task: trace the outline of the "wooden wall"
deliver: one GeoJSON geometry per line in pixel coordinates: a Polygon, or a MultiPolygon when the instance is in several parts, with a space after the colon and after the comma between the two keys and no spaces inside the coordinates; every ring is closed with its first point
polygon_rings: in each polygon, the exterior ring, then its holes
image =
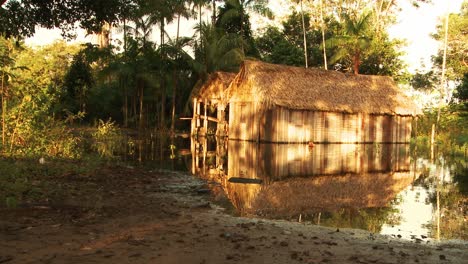
{"type": "Polygon", "coordinates": [[[411,116],[400,116],[365,114],[351,114],[345,113],[302,110],[293,110],[282,107],[268,109],[257,103],[237,102],[230,105],[229,122],[229,138],[234,139],[261,142],[294,143],[304,143],[308,142],[323,143],[408,143],[411,135],[411,116]]]}

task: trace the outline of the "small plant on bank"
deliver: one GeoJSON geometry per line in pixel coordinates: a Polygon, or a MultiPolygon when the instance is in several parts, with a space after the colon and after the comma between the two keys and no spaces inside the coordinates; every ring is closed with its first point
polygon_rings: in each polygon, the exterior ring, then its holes
{"type": "Polygon", "coordinates": [[[99,119],[97,129],[92,135],[94,143],[95,141],[94,148],[102,158],[106,158],[110,159],[115,158],[115,156],[122,148],[123,136],[120,131],[115,122],[110,119],[106,121],[99,119]]]}

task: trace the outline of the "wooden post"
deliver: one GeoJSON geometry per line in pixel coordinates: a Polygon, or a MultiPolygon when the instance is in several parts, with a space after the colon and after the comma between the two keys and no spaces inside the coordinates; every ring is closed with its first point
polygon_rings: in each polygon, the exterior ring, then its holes
{"type": "Polygon", "coordinates": [[[207,110],[207,101],[205,98],[204,103],[204,123],[203,121],[204,131],[206,135],[208,133],[207,128],[208,130],[208,125],[207,110]]]}
{"type": "Polygon", "coordinates": [[[196,122],[197,114],[196,116],[197,104],[197,98],[194,98],[193,101],[193,117],[191,121],[191,136],[195,136],[196,132],[196,122]]]}
{"type": "Polygon", "coordinates": [[[197,141],[194,141],[196,140],[192,138],[191,141],[191,145],[192,163],[192,174],[194,174],[194,176],[197,172],[197,158],[196,158],[198,154],[196,146],[197,146],[197,141]]]}
{"type": "Polygon", "coordinates": [[[199,173],[200,171],[200,163],[199,159],[200,155],[199,152],[200,154],[200,143],[197,138],[197,140],[195,144],[195,173],[199,173]]]}
{"type": "Polygon", "coordinates": [[[225,135],[225,122],[224,118],[225,114],[225,108],[224,104],[220,103],[218,104],[217,115],[217,119],[218,119],[216,135],[220,137],[226,136],[225,135]]]}
{"type": "Polygon", "coordinates": [[[200,103],[201,102],[197,101],[197,105],[196,110],[197,108],[196,115],[197,120],[196,125],[197,130],[200,126],[200,103]]]}
{"type": "MultiPolygon", "coordinates": [[[[202,172],[205,177],[207,172],[206,167],[207,150],[207,143],[208,139],[206,137],[201,140],[203,140],[202,144],[203,152],[202,162],[203,172],[202,172]]],[[[205,120],[206,122],[206,119],[205,120]]]]}

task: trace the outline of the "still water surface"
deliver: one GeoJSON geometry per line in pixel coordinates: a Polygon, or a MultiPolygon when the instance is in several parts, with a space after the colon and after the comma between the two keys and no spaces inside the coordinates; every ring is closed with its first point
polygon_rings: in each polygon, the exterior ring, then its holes
{"type": "Polygon", "coordinates": [[[441,156],[431,162],[425,157],[415,155],[409,144],[318,144],[311,146],[304,144],[261,144],[239,141],[227,141],[217,142],[213,140],[190,141],[190,139],[164,140],[154,139],[133,140],[132,148],[127,148],[125,158],[129,162],[137,161],[156,168],[187,171],[214,182],[222,188],[239,215],[309,222],[315,224],[340,228],[357,228],[423,242],[432,239],[459,239],[468,240],[468,172],[467,161],[465,157],[445,159],[441,156]]]}

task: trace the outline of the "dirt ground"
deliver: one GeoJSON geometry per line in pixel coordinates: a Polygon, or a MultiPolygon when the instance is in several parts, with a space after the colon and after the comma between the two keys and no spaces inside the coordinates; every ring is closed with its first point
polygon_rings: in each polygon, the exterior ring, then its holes
{"type": "Polygon", "coordinates": [[[171,172],[150,172],[129,168],[104,168],[90,175],[68,175],[55,179],[55,183],[66,191],[66,196],[59,200],[35,204],[27,204],[15,209],[0,209],[0,263],[194,263],[404,263],[468,263],[468,243],[417,243],[371,234],[365,231],[348,229],[340,230],[301,223],[257,219],[231,216],[213,202],[213,192],[207,190],[204,182],[189,175],[171,172]]]}

